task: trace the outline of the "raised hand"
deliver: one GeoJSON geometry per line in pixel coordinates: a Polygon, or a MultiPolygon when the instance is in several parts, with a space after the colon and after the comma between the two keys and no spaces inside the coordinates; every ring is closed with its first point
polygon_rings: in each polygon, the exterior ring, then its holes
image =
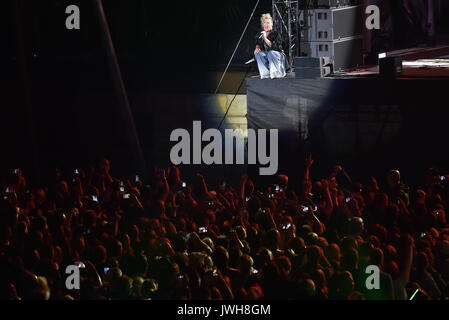
{"type": "Polygon", "coordinates": [[[204,176],[200,173],[197,173],[196,176],[202,180],[204,180],[204,176]]]}
{"type": "Polygon", "coordinates": [[[308,169],[313,165],[314,161],[311,154],[310,154],[306,157],[305,162],[306,169],[307,167],[308,169]]]}
{"type": "Polygon", "coordinates": [[[333,167],[334,171],[334,172],[338,173],[344,170],[343,169],[340,165],[336,165],[333,167]]]}
{"type": "Polygon", "coordinates": [[[322,179],[324,180],[321,180],[322,187],[324,191],[328,191],[330,186],[329,181],[326,179],[322,179]]]}

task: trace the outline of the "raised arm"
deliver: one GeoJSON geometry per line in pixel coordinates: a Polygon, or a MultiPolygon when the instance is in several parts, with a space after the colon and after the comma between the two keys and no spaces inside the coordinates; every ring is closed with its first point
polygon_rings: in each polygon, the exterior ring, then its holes
{"type": "Polygon", "coordinates": [[[310,169],[314,162],[312,155],[308,155],[305,160],[304,176],[303,185],[303,192],[305,197],[308,197],[308,195],[312,187],[312,183],[310,177],[310,169]]]}
{"type": "Polygon", "coordinates": [[[161,200],[165,202],[168,198],[170,192],[170,188],[166,177],[165,171],[164,169],[160,169],[158,170],[157,171],[157,178],[160,179],[158,182],[160,185],[161,190],[160,195],[158,200],[161,200]]]}
{"type": "Polygon", "coordinates": [[[205,180],[203,175],[199,173],[196,174],[199,179],[200,179],[202,191],[203,195],[207,195],[208,193],[208,188],[205,180]]]}
{"type": "Polygon", "coordinates": [[[404,254],[403,259],[404,265],[400,266],[403,271],[401,272],[399,276],[401,281],[401,285],[405,287],[409,281],[410,279],[410,274],[413,260],[414,240],[411,235],[407,235],[404,254]]]}
{"type": "Polygon", "coordinates": [[[248,181],[248,177],[247,174],[242,174],[241,178],[240,191],[240,197],[241,201],[245,201],[245,187],[248,181]]]}
{"type": "Polygon", "coordinates": [[[322,211],[326,216],[327,221],[330,221],[331,216],[333,209],[333,202],[332,197],[330,191],[329,185],[329,181],[325,179],[323,179],[322,182],[323,190],[323,194],[324,198],[325,206],[326,207],[322,208],[322,211]]]}

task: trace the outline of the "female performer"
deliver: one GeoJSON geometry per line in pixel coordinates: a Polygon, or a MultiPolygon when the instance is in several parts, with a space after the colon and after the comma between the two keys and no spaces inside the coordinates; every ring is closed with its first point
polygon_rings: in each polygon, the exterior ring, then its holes
{"type": "Polygon", "coordinates": [[[272,79],[277,78],[282,78],[286,76],[286,57],[282,50],[282,42],[280,34],[277,31],[273,30],[273,20],[270,14],[268,13],[262,15],[261,20],[263,31],[256,36],[256,48],[254,52],[258,66],[261,79],[270,78],[272,79]]]}

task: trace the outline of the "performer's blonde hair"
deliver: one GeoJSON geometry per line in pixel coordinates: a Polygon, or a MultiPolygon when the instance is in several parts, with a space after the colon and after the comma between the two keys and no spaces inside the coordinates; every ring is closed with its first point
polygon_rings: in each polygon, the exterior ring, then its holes
{"type": "Polygon", "coordinates": [[[261,19],[261,24],[263,25],[266,19],[271,19],[273,22],[273,19],[270,13],[265,13],[267,14],[262,14],[261,19]]]}

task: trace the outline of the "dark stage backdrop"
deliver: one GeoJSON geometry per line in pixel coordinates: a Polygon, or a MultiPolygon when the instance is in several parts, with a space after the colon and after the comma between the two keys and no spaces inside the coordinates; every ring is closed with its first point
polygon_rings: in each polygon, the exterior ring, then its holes
{"type": "MultiPolygon", "coordinates": [[[[123,1],[114,1],[104,0],[103,6],[117,53],[121,60],[142,60],[153,65],[157,69],[167,70],[204,69],[210,70],[227,63],[249,18],[257,0],[204,0],[188,1],[182,0],[160,1],[141,0],[123,1]]],[[[18,1],[26,54],[30,57],[45,59],[70,58],[74,59],[93,58],[103,50],[100,40],[100,32],[98,18],[95,14],[93,0],[5,0],[0,2],[0,34],[4,35],[0,57],[10,59],[17,56],[17,11],[14,11],[13,1],[18,1]],[[65,10],[68,5],[76,5],[80,8],[81,26],[80,30],[66,30],[65,25],[66,15],[65,10]]],[[[252,57],[254,48],[254,37],[260,27],[259,17],[262,13],[271,12],[271,0],[261,0],[233,62],[239,65],[252,57]]]]}
{"type": "Polygon", "coordinates": [[[247,80],[248,128],[280,129],[280,168],[294,176],[301,174],[301,160],[305,153],[311,152],[317,160],[313,171],[321,176],[336,163],[351,168],[354,175],[361,176],[367,171],[382,176],[389,167],[398,167],[405,173],[411,173],[415,170],[423,170],[426,166],[435,165],[447,168],[449,161],[449,153],[446,146],[449,133],[447,122],[449,111],[445,88],[449,88],[449,80],[392,80],[388,81],[377,79],[305,79],[287,78],[275,80],[263,80],[251,78],[247,80]],[[294,161],[295,156],[299,161],[294,161]]]}

